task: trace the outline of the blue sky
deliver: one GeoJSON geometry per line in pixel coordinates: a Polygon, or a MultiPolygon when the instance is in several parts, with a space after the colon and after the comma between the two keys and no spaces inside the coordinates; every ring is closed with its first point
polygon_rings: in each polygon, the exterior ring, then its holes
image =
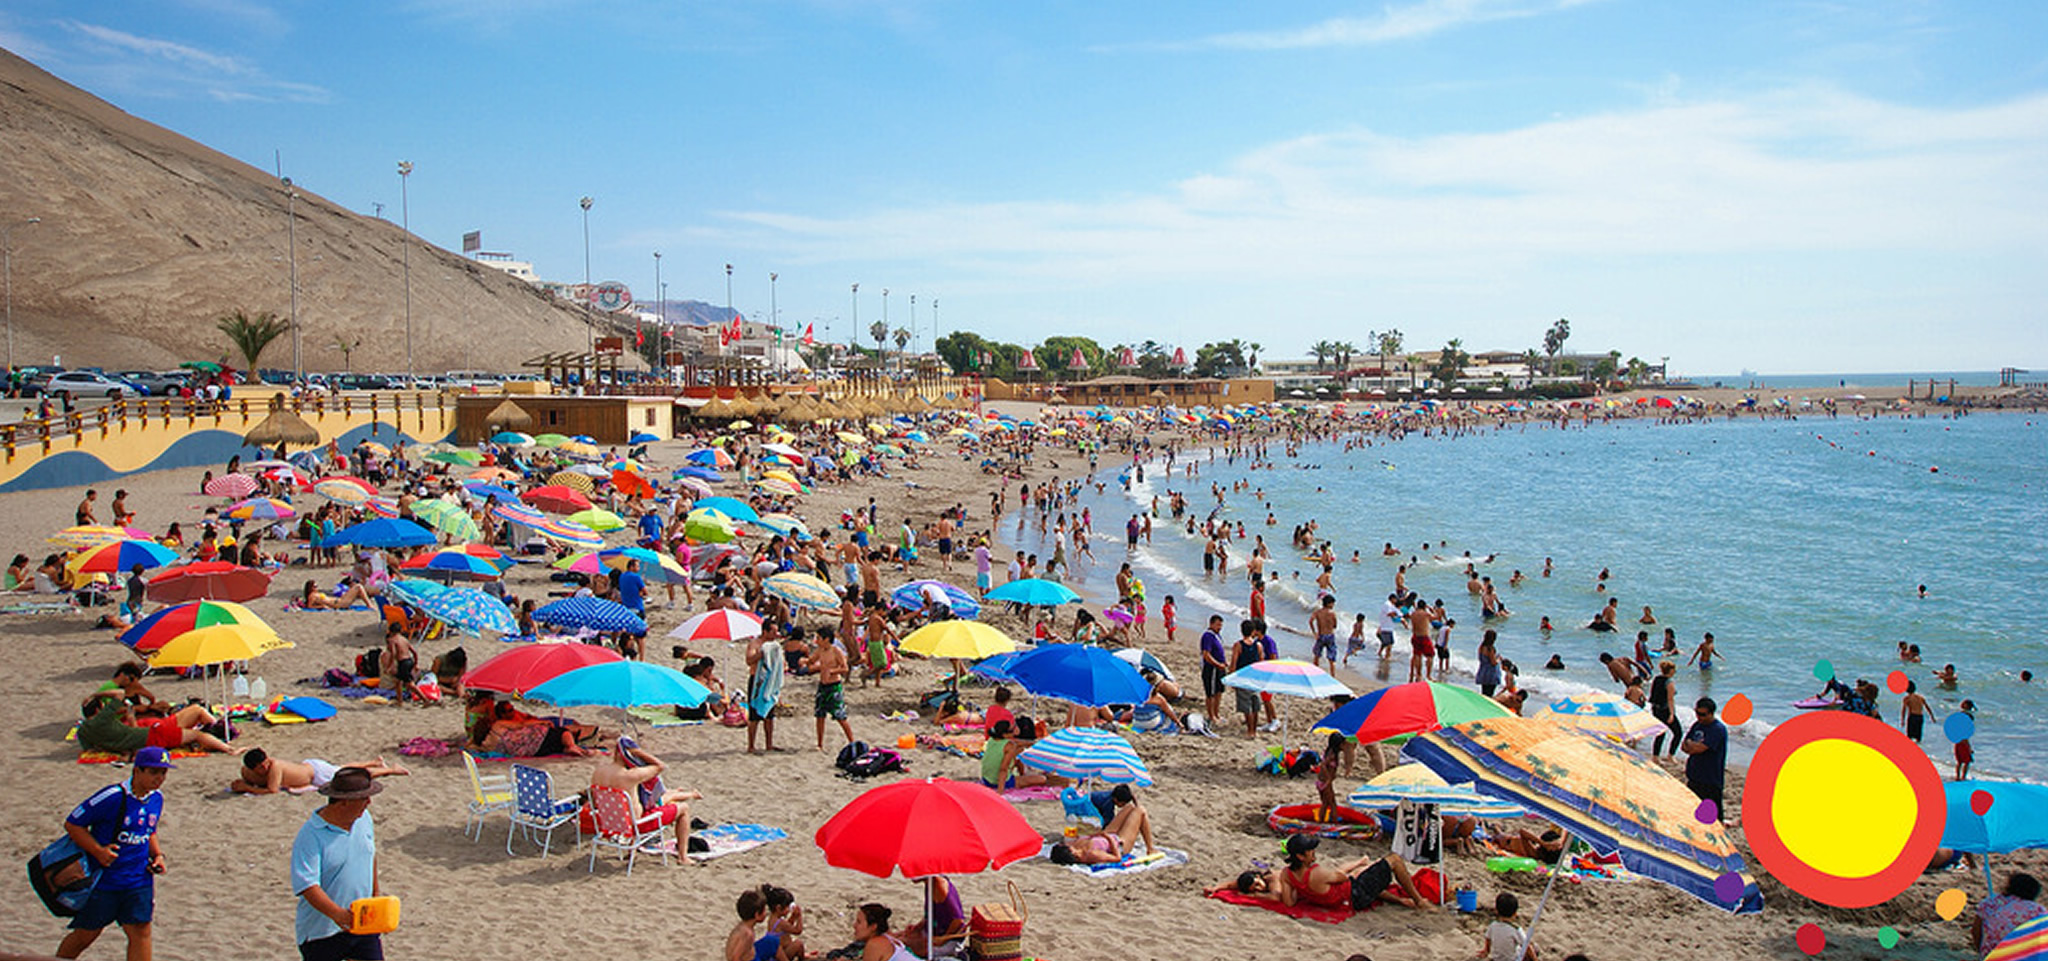
{"type": "Polygon", "coordinates": [[[591,195],[591,272],[651,294],[657,249],[670,296],[723,303],[728,262],[737,309],[767,314],[771,270],[784,323],[848,337],[857,282],[862,327],[888,311],[892,326],[940,324],[1027,344],[1056,333],[1183,345],[1242,336],[1275,357],[1305,356],[1308,343],[1398,327],[1411,348],[1527,349],[1558,316],[1572,319],[1572,349],[1617,349],[1690,372],[2048,368],[2048,48],[2048,5],[1892,0],[1690,3],[1667,0],[1398,0],[1388,3],[974,3],[961,0],[757,0],[738,4],[449,0],[334,5],[303,0],[17,0],[0,13],[0,45],[131,112],[268,170],[277,151],[296,182],[354,210],[398,216],[397,160],[411,160],[411,227],[450,249],[471,228],[554,279],[582,279],[581,195],[591,195]]]}

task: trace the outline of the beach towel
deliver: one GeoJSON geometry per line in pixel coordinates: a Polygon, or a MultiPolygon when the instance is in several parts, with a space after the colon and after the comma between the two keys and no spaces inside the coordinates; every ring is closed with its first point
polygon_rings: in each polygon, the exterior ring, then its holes
{"type": "Polygon", "coordinates": [[[1338,924],[1350,918],[1354,912],[1349,908],[1329,907],[1305,904],[1285,905],[1278,902],[1260,899],[1232,890],[1209,892],[1208,897],[1232,904],[1258,907],[1294,918],[1317,921],[1330,924],[1338,924]]]}
{"type": "Polygon", "coordinates": [[[1012,803],[1020,803],[1038,801],[1055,801],[1060,799],[1060,788],[1048,786],[1031,786],[1005,790],[999,793],[1003,799],[1012,803]]]}
{"type": "MultiPolygon", "coordinates": [[[[1169,848],[1133,857],[1128,855],[1121,863],[1086,865],[1079,864],[1063,865],[1071,872],[1098,877],[1113,876],[1140,873],[1156,869],[1175,867],[1189,863],[1191,857],[1184,851],[1169,848]]],[[[1052,843],[1047,843],[1041,848],[1040,856],[1049,860],[1052,843]]]]}
{"type": "MultiPolygon", "coordinates": [[[[108,764],[125,762],[124,756],[116,753],[103,751],[82,751],[76,762],[80,764],[108,764]]],[[[206,756],[207,752],[199,749],[177,748],[169,750],[169,758],[193,758],[206,756]]]]}
{"type": "Polygon", "coordinates": [[[763,644],[761,648],[761,658],[749,678],[748,705],[753,715],[759,717],[769,717],[779,702],[786,671],[785,655],[780,644],[763,644]]]}
{"type": "Polygon", "coordinates": [[[630,707],[626,710],[628,714],[654,728],[661,728],[702,725],[708,722],[703,719],[689,720],[678,718],[671,707],[650,705],[630,707]]]}
{"type": "Polygon", "coordinates": [[[704,861],[760,847],[788,837],[788,832],[783,829],[756,824],[721,824],[691,834],[692,838],[701,838],[708,846],[708,850],[687,854],[693,860],[704,861]]]}
{"type": "Polygon", "coordinates": [[[68,613],[76,609],[76,605],[68,601],[48,601],[44,602],[24,601],[0,606],[0,614],[41,614],[68,613]]]}
{"type": "Polygon", "coordinates": [[[311,608],[303,606],[298,601],[293,601],[286,604],[285,611],[299,613],[325,613],[348,612],[361,612],[371,610],[367,605],[356,605],[340,608],[311,608]]]}

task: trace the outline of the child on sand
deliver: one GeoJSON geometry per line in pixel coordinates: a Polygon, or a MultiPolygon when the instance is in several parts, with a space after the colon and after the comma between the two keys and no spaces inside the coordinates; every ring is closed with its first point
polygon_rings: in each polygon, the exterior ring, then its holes
{"type": "Polygon", "coordinates": [[[735,907],[740,921],[728,935],[723,955],[726,961],[784,961],[801,955],[792,955],[781,933],[773,932],[762,935],[757,941],[754,928],[768,918],[768,905],[760,888],[750,888],[739,895],[735,907]]]}
{"type": "Polygon", "coordinates": [[[1332,731],[1329,736],[1317,773],[1317,787],[1319,802],[1315,817],[1318,822],[1334,822],[1337,818],[1337,804],[1335,790],[1335,781],[1342,766],[1347,739],[1344,734],[1332,731]]]}
{"type": "Polygon", "coordinates": [[[1513,893],[1503,892],[1497,895],[1495,904],[1496,918],[1488,927],[1482,937],[1479,950],[1475,957],[1491,961],[1532,961],[1536,958],[1532,943],[1518,956],[1516,948],[1521,945],[1524,931],[1512,922],[1519,909],[1519,900],[1513,893]]]}

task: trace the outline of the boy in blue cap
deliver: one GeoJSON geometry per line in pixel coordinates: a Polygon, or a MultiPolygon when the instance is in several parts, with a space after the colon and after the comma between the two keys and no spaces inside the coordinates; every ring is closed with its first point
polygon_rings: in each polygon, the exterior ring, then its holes
{"type": "Polygon", "coordinates": [[[160,789],[172,765],[163,747],[144,747],[135,753],[128,782],[107,785],[74,808],[64,823],[67,836],[103,869],[91,895],[69,924],[70,931],[55,951],[59,958],[76,958],[95,941],[107,925],[118,922],[127,938],[129,961],[147,961],[152,955],[154,875],[164,873],[165,863],[155,836],[164,809],[160,789]]]}

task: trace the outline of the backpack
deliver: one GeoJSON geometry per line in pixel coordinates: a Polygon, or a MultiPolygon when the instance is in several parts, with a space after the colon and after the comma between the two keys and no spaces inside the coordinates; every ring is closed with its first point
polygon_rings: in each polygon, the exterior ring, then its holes
{"type": "Polygon", "coordinates": [[[1286,772],[1290,778],[1298,778],[1314,772],[1321,763],[1321,753],[1305,749],[1298,752],[1287,765],[1286,772]]]}
{"type": "Polygon", "coordinates": [[[871,750],[866,742],[854,739],[839,752],[835,761],[835,767],[842,771],[848,770],[851,765],[863,755],[871,750]]]}
{"type": "Polygon", "coordinates": [[[855,779],[864,779],[885,773],[900,772],[907,769],[907,763],[896,750],[885,748],[875,748],[869,750],[850,763],[845,770],[845,776],[855,779]]]}
{"type": "Polygon", "coordinates": [[[357,676],[374,678],[380,676],[380,662],[383,648],[379,646],[370,649],[366,652],[357,656],[355,663],[355,672],[357,676]]]}

